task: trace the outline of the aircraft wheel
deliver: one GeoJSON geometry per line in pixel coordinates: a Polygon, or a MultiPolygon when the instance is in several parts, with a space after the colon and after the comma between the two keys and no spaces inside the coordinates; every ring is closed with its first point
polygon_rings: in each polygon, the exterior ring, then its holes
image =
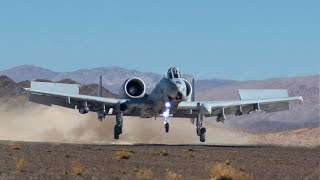
{"type": "Polygon", "coordinates": [[[169,123],[166,123],[165,126],[165,132],[167,132],[168,134],[169,130],[169,123]]]}
{"type": "Polygon", "coordinates": [[[120,127],[116,125],[114,127],[114,139],[119,139],[120,131],[120,127]]]}
{"type": "Polygon", "coordinates": [[[119,129],[119,134],[122,134],[123,130],[122,132],[122,126],[120,126],[119,129]]]}
{"type": "Polygon", "coordinates": [[[205,142],[205,137],[206,129],[204,127],[200,129],[200,140],[201,142],[205,142]]]}

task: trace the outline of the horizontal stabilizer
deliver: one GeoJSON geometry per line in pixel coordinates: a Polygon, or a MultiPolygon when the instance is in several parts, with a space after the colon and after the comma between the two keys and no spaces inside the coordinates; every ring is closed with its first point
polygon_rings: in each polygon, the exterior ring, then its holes
{"type": "Polygon", "coordinates": [[[284,98],[288,97],[288,93],[287,89],[242,89],[240,90],[239,91],[240,99],[243,100],[249,100],[266,99],[283,98],[284,98]]]}
{"type": "Polygon", "coordinates": [[[78,95],[79,93],[79,89],[80,85],[74,84],[67,84],[59,83],[41,82],[31,82],[31,86],[30,90],[36,91],[61,93],[70,94],[78,95]]]}

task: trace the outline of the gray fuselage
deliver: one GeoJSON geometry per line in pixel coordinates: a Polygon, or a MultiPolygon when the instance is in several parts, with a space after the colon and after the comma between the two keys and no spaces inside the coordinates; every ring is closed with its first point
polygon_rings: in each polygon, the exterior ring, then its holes
{"type": "Polygon", "coordinates": [[[161,79],[161,80],[155,87],[148,97],[147,100],[152,102],[153,106],[152,109],[148,108],[146,109],[142,109],[141,116],[142,117],[148,117],[157,116],[162,113],[165,109],[165,103],[170,101],[171,105],[171,112],[174,112],[176,109],[178,104],[182,101],[188,101],[190,98],[191,90],[192,92],[189,82],[181,78],[174,78],[170,79],[165,77],[161,79]]]}

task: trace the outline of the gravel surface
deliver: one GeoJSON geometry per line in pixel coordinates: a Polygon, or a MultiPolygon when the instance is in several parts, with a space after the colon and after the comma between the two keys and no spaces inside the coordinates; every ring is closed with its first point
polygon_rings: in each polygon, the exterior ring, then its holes
{"type": "Polygon", "coordinates": [[[167,171],[171,171],[181,175],[182,179],[211,179],[210,171],[213,166],[218,163],[230,162],[234,167],[241,168],[250,174],[256,179],[319,179],[320,175],[319,165],[320,157],[319,155],[320,147],[314,148],[293,148],[265,146],[212,146],[174,145],[170,146],[166,145],[99,145],[39,143],[5,142],[0,142],[0,179],[137,179],[137,172],[145,170],[151,170],[154,179],[166,179],[166,175],[167,171]],[[128,151],[131,156],[129,159],[119,159],[116,154],[120,151],[128,151]],[[81,175],[75,175],[73,163],[78,163],[80,167],[81,175]]]}

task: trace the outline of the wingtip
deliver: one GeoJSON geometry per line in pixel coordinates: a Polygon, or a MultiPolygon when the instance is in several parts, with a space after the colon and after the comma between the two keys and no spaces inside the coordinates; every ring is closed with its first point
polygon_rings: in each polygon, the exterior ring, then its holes
{"type": "Polygon", "coordinates": [[[304,102],[304,100],[302,96],[299,96],[300,103],[303,104],[304,102]]]}

